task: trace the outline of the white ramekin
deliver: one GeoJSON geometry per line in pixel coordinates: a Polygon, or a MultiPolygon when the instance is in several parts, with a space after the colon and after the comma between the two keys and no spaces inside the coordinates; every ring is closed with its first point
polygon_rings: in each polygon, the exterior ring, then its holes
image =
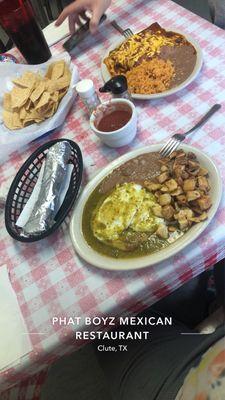
{"type": "Polygon", "coordinates": [[[103,142],[110,147],[120,147],[126,145],[132,141],[136,135],[137,129],[137,112],[135,107],[133,103],[129,100],[125,99],[116,98],[103,103],[91,114],[90,119],[90,126],[93,131],[101,140],[103,142]],[[99,107],[106,106],[113,103],[119,103],[126,104],[130,108],[132,112],[130,120],[124,126],[117,130],[110,132],[104,132],[100,131],[96,128],[94,124],[97,112],[99,107]]]}

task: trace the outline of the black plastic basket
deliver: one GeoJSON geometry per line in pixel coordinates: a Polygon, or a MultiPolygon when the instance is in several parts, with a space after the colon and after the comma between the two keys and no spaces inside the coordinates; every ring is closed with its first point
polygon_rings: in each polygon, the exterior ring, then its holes
{"type": "Polygon", "coordinates": [[[12,183],[6,200],[5,211],[5,223],[8,233],[15,239],[22,242],[32,242],[40,240],[52,234],[60,225],[64,220],[71,209],[77,196],[80,186],[82,177],[83,163],[81,151],[78,145],[74,142],[68,139],[59,139],[50,141],[37,149],[27,160],[23,165],[15,177],[12,183]],[[69,163],[74,165],[69,187],[64,200],[55,218],[55,222],[52,227],[39,235],[30,235],[26,237],[22,235],[22,229],[16,226],[16,222],[18,218],[29,198],[37,181],[40,170],[43,162],[46,157],[49,148],[60,141],[66,141],[70,144],[72,151],[69,163]]]}

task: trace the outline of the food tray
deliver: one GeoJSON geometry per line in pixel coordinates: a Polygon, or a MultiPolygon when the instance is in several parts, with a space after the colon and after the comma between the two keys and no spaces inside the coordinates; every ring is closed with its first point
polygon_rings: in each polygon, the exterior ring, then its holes
{"type": "Polygon", "coordinates": [[[65,139],[51,140],[37,149],[27,160],[23,165],[15,177],[12,183],[6,200],[5,211],[5,223],[8,233],[15,239],[22,242],[32,242],[40,240],[50,235],[57,229],[67,216],[73,205],[77,196],[80,186],[82,177],[83,163],[81,151],[78,145],[71,140],[65,139]],[[60,141],[68,141],[72,149],[72,153],[69,162],[74,165],[72,173],[69,187],[64,200],[56,216],[54,225],[49,229],[39,235],[31,235],[28,237],[22,236],[22,228],[16,227],[16,222],[24,207],[30,197],[37,180],[42,164],[46,157],[49,148],[60,141]]]}

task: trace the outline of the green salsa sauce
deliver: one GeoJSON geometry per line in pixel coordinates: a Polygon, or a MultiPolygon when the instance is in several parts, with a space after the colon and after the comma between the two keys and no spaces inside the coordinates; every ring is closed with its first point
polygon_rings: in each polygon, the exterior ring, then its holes
{"type": "Polygon", "coordinates": [[[100,185],[97,186],[88,199],[86,203],[83,211],[82,222],[82,229],[84,237],[89,246],[99,253],[110,257],[117,258],[133,258],[143,256],[152,253],[168,246],[169,244],[167,240],[161,239],[155,235],[149,234],[147,241],[141,243],[134,249],[127,251],[115,248],[102,242],[95,237],[92,230],[91,224],[93,216],[96,211],[107,197],[109,196],[111,192],[106,193],[102,194],[99,189],[100,185]]]}

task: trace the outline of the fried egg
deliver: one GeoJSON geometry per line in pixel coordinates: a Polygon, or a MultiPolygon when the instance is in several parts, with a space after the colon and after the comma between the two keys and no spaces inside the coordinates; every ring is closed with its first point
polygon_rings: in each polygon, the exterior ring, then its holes
{"type": "Polygon", "coordinates": [[[157,218],[153,213],[152,208],[156,203],[154,195],[148,192],[146,192],[141,206],[136,212],[131,224],[130,223],[130,228],[136,232],[145,232],[154,233],[157,229],[158,225],[163,222],[163,218],[157,218]]]}
{"type": "Polygon", "coordinates": [[[92,228],[94,236],[98,238],[101,241],[108,241],[117,240],[120,234],[129,227],[138,209],[140,208],[145,196],[145,190],[140,185],[132,183],[126,183],[117,186],[113,191],[103,202],[97,210],[93,217],[92,222],[92,228]]]}
{"type": "Polygon", "coordinates": [[[92,230],[95,237],[99,240],[115,247],[121,247],[121,240],[127,240],[125,232],[129,229],[130,232],[146,232],[151,234],[155,232],[159,224],[163,222],[163,219],[155,217],[152,211],[152,207],[156,204],[156,200],[153,194],[149,192],[140,185],[133,183],[125,183],[117,186],[95,211],[92,220],[92,230]]]}

